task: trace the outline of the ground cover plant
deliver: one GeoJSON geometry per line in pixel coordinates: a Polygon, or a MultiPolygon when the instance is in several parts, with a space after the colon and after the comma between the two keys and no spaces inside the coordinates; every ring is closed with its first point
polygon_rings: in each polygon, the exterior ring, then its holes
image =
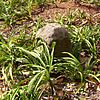
{"type": "MultiPolygon", "coordinates": [[[[4,85],[5,88],[1,87],[0,93],[0,99],[3,100],[75,100],[73,99],[82,100],[86,100],[88,97],[92,100],[93,97],[91,95],[100,93],[100,52],[99,48],[100,34],[100,24],[98,19],[94,21],[94,16],[90,16],[86,13],[80,10],[76,9],[75,11],[71,10],[68,15],[64,16],[57,14],[55,19],[52,20],[52,21],[60,24],[65,27],[68,31],[72,45],[72,49],[71,53],[67,52],[62,52],[68,56],[58,58],[54,57],[54,49],[56,44],[57,43],[53,42],[50,48],[41,38],[36,39],[35,35],[39,28],[43,27],[47,23],[39,16],[33,24],[32,23],[26,24],[21,27],[16,28],[12,27],[20,20],[23,20],[23,18],[27,18],[24,20],[32,20],[32,12],[33,6],[38,7],[49,2],[55,3],[56,0],[21,0],[14,1],[12,0],[6,0],[8,1],[0,0],[0,6],[2,9],[0,15],[0,21],[3,21],[3,23],[0,27],[2,29],[6,27],[11,27],[13,31],[6,33],[0,32],[0,86],[4,85]],[[31,24],[34,26],[29,25],[31,24]],[[1,93],[2,89],[2,95],[1,93]]],[[[84,2],[94,3],[96,5],[100,5],[97,0],[91,1],[81,0],[81,3],[84,2]]],[[[100,96],[96,96],[97,100],[100,96]]]]}
{"type": "Polygon", "coordinates": [[[3,20],[6,25],[8,25],[12,26],[16,24],[18,22],[16,21],[30,19],[32,18],[31,15],[33,9],[39,7],[43,5],[46,5],[47,2],[49,2],[53,3],[53,0],[49,1],[51,0],[15,0],[17,1],[10,0],[6,0],[8,1],[1,0],[0,3],[0,20],[3,20]]]}

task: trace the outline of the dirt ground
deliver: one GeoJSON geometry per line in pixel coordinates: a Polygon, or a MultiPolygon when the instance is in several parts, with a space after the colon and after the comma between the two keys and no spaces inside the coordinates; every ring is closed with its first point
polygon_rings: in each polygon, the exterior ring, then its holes
{"type": "Polygon", "coordinates": [[[88,5],[83,3],[77,4],[76,4],[72,1],[68,1],[70,2],[66,2],[56,3],[56,6],[54,3],[54,5],[42,7],[40,10],[40,8],[35,10],[33,10],[32,15],[33,15],[33,19],[34,19],[38,16],[37,15],[41,16],[44,20],[50,20],[55,18],[58,13],[63,16],[66,16],[69,12],[70,10],[74,10],[78,9],[83,11],[87,13],[91,16],[95,15],[95,14],[99,13],[98,16],[94,17],[97,18],[95,17],[100,18],[100,8],[98,7],[96,7],[92,5],[88,5]]]}
{"type": "MultiPolygon", "coordinates": [[[[98,7],[88,4],[83,3],[77,4],[72,1],[68,1],[70,2],[57,2],[56,4],[52,4],[44,5],[39,8],[35,9],[33,9],[32,14],[32,18],[30,19],[25,19],[24,21],[20,20],[16,22],[17,24],[11,27],[3,28],[5,29],[0,29],[0,31],[6,34],[17,28],[27,24],[31,24],[30,28],[31,27],[33,27],[34,23],[37,19],[38,16],[39,18],[39,16],[46,22],[54,20],[57,16],[57,14],[64,16],[68,15],[70,10],[74,10],[78,9],[85,12],[86,13],[91,17],[93,17],[94,22],[98,19],[100,19],[100,7],[98,7]]],[[[100,23],[100,20],[99,21],[100,23]]]]}

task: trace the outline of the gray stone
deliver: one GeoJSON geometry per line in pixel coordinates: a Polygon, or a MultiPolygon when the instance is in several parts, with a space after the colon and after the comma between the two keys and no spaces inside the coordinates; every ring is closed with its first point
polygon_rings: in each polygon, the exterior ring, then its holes
{"type": "Polygon", "coordinates": [[[65,55],[60,52],[64,52],[69,51],[70,53],[71,49],[71,43],[69,37],[69,35],[66,29],[59,24],[57,23],[48,23],[47,25],[39,29],[36,35],[37,39],[39,37],[43,39],[50,47],[53,41],[57,42],[56,43],[55,49],[54,56],[59,57],[63,56],[65,55]]]}

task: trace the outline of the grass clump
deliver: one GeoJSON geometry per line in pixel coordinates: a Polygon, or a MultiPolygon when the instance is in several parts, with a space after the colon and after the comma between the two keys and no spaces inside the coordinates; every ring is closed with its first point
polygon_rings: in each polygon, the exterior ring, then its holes
{"type": "MultiPolygon", "coordinates": [[[[97,66],[100,61],[98,58],[99,53],[97,49],[97,44],[95,43],[100,40],[99,35],[100,31],[99,24],[98,22],[92,22],[92,19],[88,17],[85,13],[78,10],[74,11],[76,12],[72,12],[67,16],[58,16],[56,20],[55,21],[66,27],[70,35],[71,42],[73,46],[72,49],[73,49],[72,53],[64,52],[67,56],[59,58],[59,59],[54,57],[54,48],[56,44],[57,43],[53,42],[51,47],[50,47],[41,39],[36,39],[35,34],[38,30],[40,28],[44,25],[44,23],[40,17],[37,20],[33,29],[32,33],[28,34],[26,31],[27,26],[21,29],[17,30],[16,30],[9,34],[8,37],[4,37],[4,34],[0,34],[0,69],[1,75],[4,79],[3,81],[7,86],[8,90],[4,92],[1,99],[4,100],[39,100],[44,97],[46,97],[50,98],[50,97],[58,99],[60,97],[62,98],[60,99],[66,98],[70,93],[69,94],[67,90],[62,90],[65,86],[66,89],[68,84],[70,84],[74,82],[77,87],[72,91],[71,95],[76,95],[81,92],[86,92],[86,87],[85,87],[87,83],[89,84],[93,83],[97,85],[100,81],[100,69],[95,69],[94,71],[94,67],[97,66]],[[59,96],[58,94],[58,90],[63,91],[63,97],[59,96]],[[58,79],[63,76],[66,79],[61,80],[61,83],[58,79]],[[58,88],[62,83],[64,87],[62,88],[60,89],[58,88]],[[83,58],[82,56],[81,54],[83,54],[83,58]]],[[[26,3],[27,0],[22,2],[18,0],[17,4],[15,6],[12,10],[10,10],[15,3],[17,1],[2,1],[0,2],[7,6],[7,2],[9,6],[7,10],[7,11],[11,11],[11,13],[15,13],[14,9],[16,9],[16,12],[18,6],[23,7],[20,9],[23,9],[24,3],[25,1],[26,8],[28,7],[26,3]]],[[[40,4],[45,2],[44,0],[42,1],[33,1],[29,2],[32,4],[31,2],[37,2],[40,4]]],[[[6,13],[6,10],[2,8],[2,12],[4,10],[6,13]]],[[[24,9],[26,14],[27,11],[28,13],[29,15],[29,12],[24,9]]],[[[18,10],[21,14],[21,11],[18,10]]],[[[6,16],[6,17],[10,19],[10,18],[6,16]]]]}

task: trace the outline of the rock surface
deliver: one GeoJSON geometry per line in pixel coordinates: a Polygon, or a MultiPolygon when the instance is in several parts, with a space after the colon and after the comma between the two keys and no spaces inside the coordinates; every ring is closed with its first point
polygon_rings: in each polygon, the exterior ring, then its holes
{"type": "Polygon", "coordinates": [[[60,57],[65,55],[60,52],[64,52],[69,51],[70,53],[71,49],[71,44],[67,30],[59,24],[57,23],[50,23],[45,26],[39,29],[36,35],[36,38],[40,37],[41,38],[50,46],[54,40],[56,43],[54,55],[56,57],[60,57]]]}

